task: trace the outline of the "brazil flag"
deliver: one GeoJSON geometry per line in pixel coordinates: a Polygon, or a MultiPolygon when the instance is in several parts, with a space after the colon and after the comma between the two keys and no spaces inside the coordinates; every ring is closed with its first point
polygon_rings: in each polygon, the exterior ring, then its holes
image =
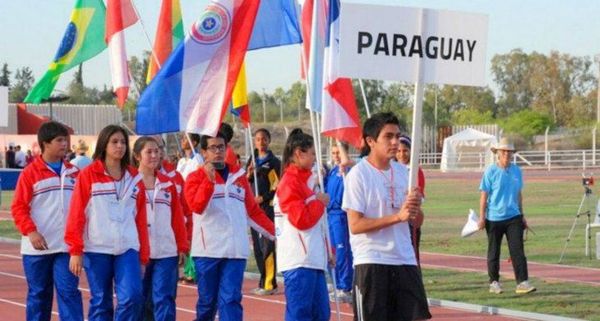
{"type": "Polygon", "coordinates": [[[50,96],[60,76],[60,74],[99,54],[106,46],[104,39],[105,33],[105,13],[106,9],[102,0],[77,0],[71,15],[71,20],[68,25],[60,45],[54,58],[45,74],[34,86],[25,99],[26,103],[39,103],[50,96]]]}

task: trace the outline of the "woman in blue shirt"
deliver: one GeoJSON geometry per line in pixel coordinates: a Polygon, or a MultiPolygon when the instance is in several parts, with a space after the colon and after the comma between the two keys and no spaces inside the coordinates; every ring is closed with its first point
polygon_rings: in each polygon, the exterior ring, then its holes
{"type": "Polygon", "coordinates": [[[496,146],[492,148],[492,152],[497,155],[497,163],[487,168],[482,178],[480,185],[481,196],[480,201],[480,212],[479,229],[485,228],[488,236],[488,251],[487,256],[488,274],[490,279],[489,292],[499,294],[503,291],[499,281],[500,253],[502,238],[506,235],[510,254],[517,284],[515,292],[519,294],[531,293],[537,289],[528,282],[527,262],[524,251],[523,234],[527,224],[523,211],[521,190],[523,186],[522,174],[520,168],[515,164],[510,163],[515,150],[514,146],[507,138],[502,138],[496,146]]]}

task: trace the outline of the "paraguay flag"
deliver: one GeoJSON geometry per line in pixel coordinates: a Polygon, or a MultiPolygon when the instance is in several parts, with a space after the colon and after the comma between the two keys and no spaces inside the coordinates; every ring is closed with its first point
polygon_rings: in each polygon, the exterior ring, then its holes
{"type": "Polygon", "coordinates": [[[184,42],[172,54],[140,97],[137,108],[136,132],[143,135],[183,131],[215,136],[229,104],[232,92],[242,65],[254,24],[260,1],[226,0],[217,0],[209,4],[205,11],[193,25],[184,42]]]}
{"type": "Polygon", "coordinates": [[[338,139],[359,148],[361,144],[362,134],[359,115],[350,78],[339,78],[339,24],[340,0],[330,0],[329,7],[329,30],[327,44],[325,51],[324,74],[324,89],[322,93],[322,101],[323,107],[321,129],[323,135],[338,139]]]}

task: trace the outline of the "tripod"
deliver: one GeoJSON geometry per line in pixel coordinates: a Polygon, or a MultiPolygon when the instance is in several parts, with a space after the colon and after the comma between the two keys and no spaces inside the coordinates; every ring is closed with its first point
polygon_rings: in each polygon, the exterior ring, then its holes
{"type": "MultiPolygon", "coordinates": [[[[560,257],[558,263],[561,263],[568,245],[571,239],[572,234],[574,230],[580,215],[584,214],[587,216],[588,226],[591,222],[591,213],[589,208],[589,203],[591,199],[592,191],[589,186],[584,185],[585,191],[580,204],[575,218],[572,225],[569,233],[566,240],[560,257]],[[585,203],[587,210],[584,212],[582,212],[585,203]]],[[[588,239],[591,240],[591,236],[588,235],[588,239]]],[[[591,260],[591,255],[590,258],[591,260]]]]}

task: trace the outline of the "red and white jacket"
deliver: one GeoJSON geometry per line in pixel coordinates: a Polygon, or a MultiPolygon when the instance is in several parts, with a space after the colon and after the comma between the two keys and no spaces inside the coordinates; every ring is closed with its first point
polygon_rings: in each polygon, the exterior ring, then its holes
{"type": "Polygon", "coordinates": [[[180,253],[187,253],[189,250],[189,246],[185,224],[181,206],[176,189],[175,185],[172,180],[157,171],[155,183],[153,190],[146,190],[147,195],[146,200],[146,206],[149,238],[150,242],[150,259],[158,259],[176,256],[180,253]]]}
{"type": "Polygon", "coordinates": [[[48,166],[42,158],[38,155],[30,165],[25,167],[18,180],[11,209],[15,224],[23,236],[21,240],[21,254],[28,255],[39,255],[63,252],[67,252],[67,246],[64,241],[65,225],[72,193],[79,170],[78,168],[67,162],[63,162],[60,176],[55,173],[53,169],[48,166]],[[49,250],[38,250],[34,249],[27,235],[35,231],[39,232],[45,239],[49,250]]]}
{"type": "Polygon", "coordinates": [[[244,170],[236,167],[229,167],[229,173],[226,181],[216,172],[215,182],[210,180],[202,167],[195,171],[187,177],[184,191],[188,205],[193,213],[193,230],[191,256],[196,257],[229,258],[246,259],[249,254],[248,225],[269,239],[274,240],[274,227],[273,223],[256,203],[244,170]]]}
{"type": "Polygon", "coordinates": [[[122,254],[131,249],[139,251],[141,261],[145,264],[149,259],[149,244],[147,223],[146,202],[145,188],[141,176],[134,167],[129,166],[124,175],[119,181],[114,180],[106,171],[101,160],[96,160],[80,172],[71,201],[65,234],[65,239],[71,255],[81,255],[84,251],[89,252],[116,255],[122,254]]]}
{"type": "Polygon", "coordinates": [[[278,271],[286,271],[302,267],[322,270],[326,270],[328,254],[327,247],[327,229],[324,223],[325,204],[316,199],[316,195],[313,189],[314,181],[311,177],[313,173],[310,169],[303,169],[293,164],[287,167],[278,186],[274,203],[276,234],[277,239],[276,246],[278,271]]]}
{"type": "Polygon", "coordinates": [[[185,220],[186,229],[188,241],[191,241],[192,230],[193,224],[192,214],[186,202],[183,190],[184,188],[185,182],[182,175],[176,171],[176,167],[168,161],[163,160],[161,167],[160,172],[161,173],[171,179],[175,185],[180,202],[182,210],[185,220]]]}

